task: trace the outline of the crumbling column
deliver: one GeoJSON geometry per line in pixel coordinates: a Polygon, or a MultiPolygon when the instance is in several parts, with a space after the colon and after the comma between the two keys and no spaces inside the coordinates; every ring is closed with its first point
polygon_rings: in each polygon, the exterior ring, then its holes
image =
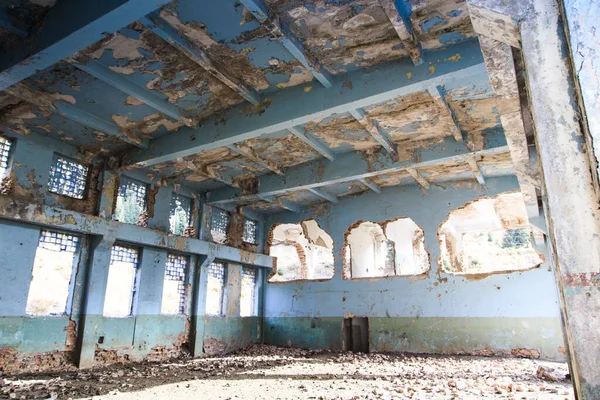
{"type": "Polygon", "coordinates": [[[598,194],[593,183],[595,166],[591,164],[585,134],[582,130],[571,67],[557,0],[534,0],[510,3],[494,0],[471,0],[469,6],[474,27],[477,33],[522,49],[527,75],[527,83],[534,120],[537,147],[543,178],[542,184],[548,229],[561,300],[561,305],[575,391],[578,399],[600,399],[600,368],[596,365],[600,358],[600,342],[597,337],[600,326],[600,219],[598,207],[598,194]]]}

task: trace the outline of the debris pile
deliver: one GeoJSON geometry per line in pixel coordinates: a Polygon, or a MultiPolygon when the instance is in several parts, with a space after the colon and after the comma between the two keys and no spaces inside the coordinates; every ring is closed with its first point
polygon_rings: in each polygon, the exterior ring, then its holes
{"type": "Polygon", "coordinates": [[[228,355],[193,359],[187,358],[158,363],[149,362],[115,365],[106,368],[58,373],[42,373],[17,376],[0,375],[0,399],[62,399],[112,395],[111,397],[127,399],[129,392],[143,391],[134,398],[202,398],[205,393],[211,393],[211,399],[241,398],[330,398],[356,399],[360,398],[379,399],[462,399],[501,398],[536,399],[573,399],[572,385],[567,379],[567,364],[528,359],[467,356],[438,356],[387,354],[336,353],[320,350],[304,350],[256,344],[228,355]]]}

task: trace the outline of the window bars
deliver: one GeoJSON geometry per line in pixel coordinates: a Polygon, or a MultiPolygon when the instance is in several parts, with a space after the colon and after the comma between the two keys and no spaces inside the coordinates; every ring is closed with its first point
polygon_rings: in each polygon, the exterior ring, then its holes
{"type": "Polygon", "coordinates": [[[206,314],[216,316],[223,315],[224,285],[225,287],[225,264],[218,262],[213,262],[208,267],[207,295],[206,304],[206,314]]]}
{"type": "Polygon", "coordinates": [[[38,247],[43,248],[49,250],[61,252],[67,252],[76,253],[78,247],[79,241],[79,237],[67,234],[57,232],[47,231],[42,231],[40,236],[39,241],[38,247]]]}
{"type": "Polygon", "coordinates": [[[87,166],[81,164],[75,161],[70,160],[63,157],[57,157],[54,161],[50,169],[48,186],[50,192],[78,199],[83,199],[86,186],[88,170],[87,166]]]}
{"type": "Polygon", "coordinates": [[[169,220],[170,224],[170,233],[177,235],[183,235],[185,228],[191,225],[192,198],[190,198],[173,193],[171,201],[171,207],[169,220]]]}
{"type": "Polygon", "coordinates": [[[0,136],[0,180],[4,177],[8,168],[8,162],[9,158],[10,150],[12,146],[12,140],[4,137],[0,136]]]}
{"type": "Polygon", "coordinates": [[[257,225],[258,225],[256,221],[248,219],[245,219],[244,222],[243,241],[247,243],[254,244],[258,243],[257,242],[257,238],[258,234],[257,229],[257,225]]]}
{"type": "Polygon", "coordinates": [[[134,248],[126,247],[119,245],[113,245],[110,258],[110,264],[117,262],[124,262],[134,264],[135,268],[139,267],[138,266],[138,250],[134,248]]]}
{"type": "Polygon", "coordinates": [[[147,184],[122,176],[120,179],[116,209],[114,218],[119,221],[125,223],[136,224],[140,216],[146,209],[146,198],[147,184]]]}
{"type": "Polygon", "coordinates": [[[167,258],[165,274],[165,281],[177,281],[177,292],[179,296],[179,306],[178,311],[180,315],[185,313],[186,300],[185,291],[185,278],[187,269],[188,261],[187,257],[180,255],[168,254],[167,258]]]}
{"type": "Polygon", "coordinates": [[[225,234],[227,233],[227,229],[229,222],[229,216],[228,212],[221,210],[213,208],[211,224],[211,230],[225,234]]]}

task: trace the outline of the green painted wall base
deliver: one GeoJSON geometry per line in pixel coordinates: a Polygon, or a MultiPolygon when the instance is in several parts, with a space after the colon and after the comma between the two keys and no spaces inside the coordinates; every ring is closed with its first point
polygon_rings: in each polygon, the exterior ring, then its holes
{"type": "Polygon", "coordinates": [[[244,347],[252,343],[261,341],[261,330],[262,320],[258,317],[210,317],[206,316],[204,320],[203,345],[203,354],[208,355],[223,354],[231,352],[244,347]]]}
{"type": "MultiPolygon", "coordinates": [[[[564,361],[562,329],[560,318],[400,318],[370,317],[369,321],[370,349],[374,352],[398,352],[448,354],[483,354],[510,355],[512,350],[519,349],[536,350],[542,359],[564,361]]],[[[343,317],[309,318],[278,317],[265,319],[265,341],[269,344],[302,348],[338,350],[343,349],[343,317]]]]}

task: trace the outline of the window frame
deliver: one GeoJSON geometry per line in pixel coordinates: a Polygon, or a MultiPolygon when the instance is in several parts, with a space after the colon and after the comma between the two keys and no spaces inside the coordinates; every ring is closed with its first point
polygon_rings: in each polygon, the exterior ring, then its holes
{"type": "Polygon", "coordinates": [[[163,315],[180,316],[189,314],[188,310],[189,306],[188,302],[189,298],[189,293],[186,289],[186,286],[189,282],[190,260],[190,255],[169,252],[166,259],[163,278],[163,290],[161,296],[161,310],[160,314],[163,315]],[[165,290],[164,282],[169,281],[179,281],[175,279],[167,279],[168,275],[169,261],[169,257],[180,258],[184,260],[183,274],[181,284],[183,292],[180,295],[180,307],[177,313],[166,313],[162,310],[165,290]]]}
{"type": "Polygon", "coordinates": [[[60,313],[40,314],[32,314],[25,312],[25,316],[32,318],[42,318],[63,317],[68,315],[72,312],[77,273],[78,267],[81,260],[81,254],[84,238],[83,236],[64,231],[51,229],[40,229],[40,234],[38,240],[38,244],[36,247],[36,253],[34,256],[34,262],[32,266],[30,284],[26,301],[26,309],[29,298],[29,290],[31,290],[31,283],[33,280],[33,269],[35,266],[35,257],[42,241],[41,240],[44,236],[44,232],[62,235],[66,235],[77,239],[77,243],[75,245],[75,250],[72,252],[73,256],[72,267],[69,281],[68,290],[64,311],[60,313]]]}
{"type": "Polygon", "coordinates": [[[242,241],[247,244],[256,245],[258,245],[259,241],[259,221],[252,219],[248,218],[244,218],[244,227],[242,235],[242,241]],[[246,223],[250,223],[254,224],[254,236],[253,241],[247,241],[246,238],[246,223]]]}
{"type": "MultiPolygon", "coordinates": [[[[86,198],[88,187],[89,172],[90,172],[89,166],[82,163],[75,159],[65,156],[61,154],[55,153],[53,159],[49,172],[47,186],[48,192],[58,195],[79,200],[83,200],[86,198]],[[64,183],[69,183],[76,187],[82,183],[77,178],[75,181],[64,179],[65,182],[61,185],[61,177],[54,174],[59,163],[67,164],[70,168],[74,164],[78,169],[80,168],[85,169],[83,183],[80,194],[74,191],[70,194],[67,190],[66,192],[64,183]],[[53,183],[56,183],[56,188],[53,188],[53,183]]],[[[78,174],[76,177],[81,175],[78,174]]]]}
{"type": "Polygon", "coordinates": [[[260,268],[254,266],[250,266],[242,265],[241,271],[240,286],[240,317],[244,318],[259,317],[259,282],[261,278],[261,272],[260,268]],[[252,294],[252,310],[250,315],[242,315],[241,310],[242,310],[241,299],[241,294],[243,289],[244,281],[244,270],[250,270],[254,271],[254,278],[252,294]]]}
{"type": "Polygon", "coordinates": [[[139,278],[142,261],[142,248],[120,242],[115,242],[111,247],[109,258],[108,274],[107,274],[104,300],[102,314],[103,318],[122,319],[135,317],[136,308],[139,291],[139,278]],[[134,265],[134,271],[132,283],[130,290],[131,295],[130,299],[129,314],[125,316],[108,316],[104,314],[104,309],[106,304],[106,300],[108,288],[108,278],[110,275],[110,269],[113,263],[113,252],[115,247],[119,247],[136,251],[136,261],[134,265]]]}
{"type": "Polygon", "coordinates": [[[171,218],[175,216],[174,211],[177,207],[173,207],[174,203],[178,198],[182,198],[189,202],[189,208],[190,209],[186,210],[187,216],[187,223],[183,230],[188,227],[193,225],[192,221],[192,217],[194,208],[194,199],[192,198],[178,193],[172,192],[170,207],[169,218],[169,233],[174,235],[183,236],[184,231],[180,234],[174,232],[171,225],[171,218]]]}
{"type": "MultiPolygon", "coordinates": [[[[135,224],[138,222],[126,222],[118,220],[118,213],[119,211],[118,206],[119,202],[119,198],[124,198],[125,200],[126,196],[121,196],[123,186],[126,185],[133,184],[144,188],[143,205],[142,209],[138,215],[138,219],[143,213],[147,211],[148,205],[148,190],[149,186],[148,183],[123,175],[119,177],[119,184],[117,190],[117,194],[114,205],[113,219],[123,223],[135,224]]],[[[137,195],[138,190],[133,189],[136,193],[136,201],[140,202],[139,201],[137,195]]],[[[126,187],[125,191],[128,189],[126,187]]]]}
{"type": "Polygon", "coordinates": [[[7,177],[10,170],[12,166],[12,159],[16,142],[16,140],[12,138],[5,136],[0,135],[0,149],[4,150],[6,147],[6,166],[2,168],[2,152],[0,152],[0,181],[7,177]],[[1,143],[3,140],[6,144],[1,143]]]}
{"type": "Polygon", "coordinates": [[[220,303],[220,309],[219,314],[214,314],[208,313],[208,301],[205,301],[204,310],[204,315],[212,317],[226,317],[226,300],[227,298],[226,293],[226,289],[228,282],[228,270],[229,266],[226,262],[214,260],[207,267],[206,275],[207,273],[207,292],[206,290],[208,300],[208,282],[211,274],[210,267],[215,264],[220,264],[223,268],[223,278],[221,286],[220,303]]]}

